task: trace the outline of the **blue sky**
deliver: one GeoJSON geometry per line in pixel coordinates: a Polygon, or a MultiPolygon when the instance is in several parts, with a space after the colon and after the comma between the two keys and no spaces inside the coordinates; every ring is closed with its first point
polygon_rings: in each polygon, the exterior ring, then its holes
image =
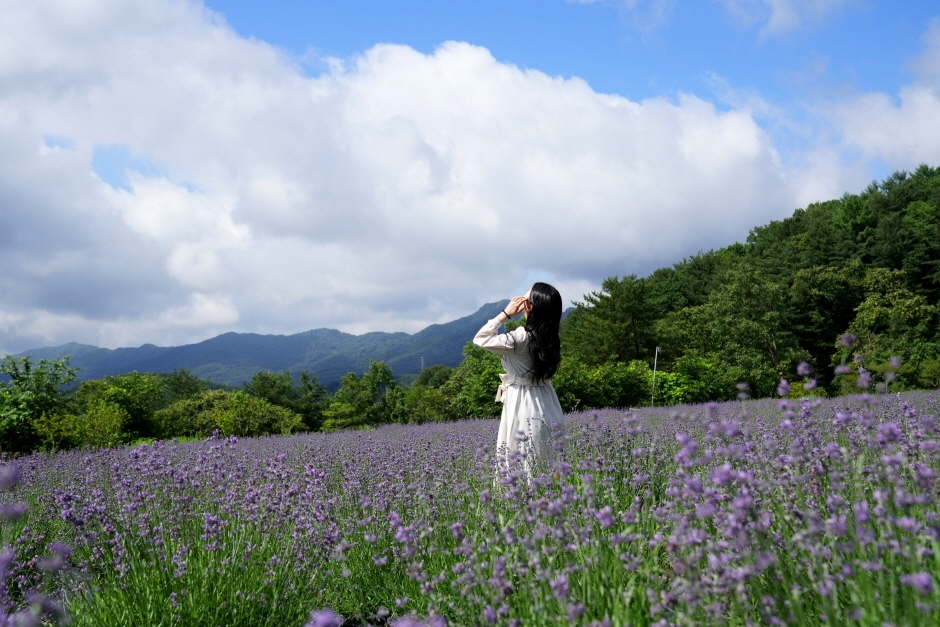
{"type": "Polygon", "coordinates": [[[0,353],[74,341],[105,346],[178,345],[226,332],[293,333],[323,326],[351,332],[415,331],[520,292],[534,279],[552,281],[572,304],[610,275],[645,274],[693,254],[743,240],[751,228],[792,214],[794,209],[859,190],[898,169],[940,164],[940,7],[936,2],[871,0],[647,0],[456,2],[136,0],[16,0],[0,7],[0,262],[0,353]]]}
{"type": "Polygon", "coordinates": [[[596,91],[619,94],[635,100],[687,92],[721,99],[712,86],[713,74],[738,89],[753,90],[765,98],[785,102],[798,102],[808,90],[895,91],[911,79],[904,64],[924,47],[921,38],[929,21],[940,14],[936,3],[923,0],[900,2],[819,2],[834,5],[820,16],[806,15],[800,23],[774,31],[766,31],[772,8],[760,2],[747,3],[746,16],[715,0],[692,2],[581,3],[553,0],[383,2],[355,0],[337,2],[210,0],[206,5],[221,14],[238,33],[280,46],[299,58],[306,59],[310,73],[323,71],[322,57],[350,58],[380,43],[401,43],[428,54],[446,40],[464,41],[488,48],[497,60],[565,77],[581,77],[596,91]]]}

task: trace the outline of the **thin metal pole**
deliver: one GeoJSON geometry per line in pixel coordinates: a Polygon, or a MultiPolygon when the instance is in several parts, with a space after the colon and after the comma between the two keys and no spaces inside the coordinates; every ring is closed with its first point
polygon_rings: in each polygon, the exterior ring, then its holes
{"type": "Polygon", "coordinates": [[[657,346],[655,350],[654,359],[654,367],[653,374],[652,385],[651,406],[654,406],[656,374],[658,358],[658,352],[660,351],[660,347],[657,346]]]}

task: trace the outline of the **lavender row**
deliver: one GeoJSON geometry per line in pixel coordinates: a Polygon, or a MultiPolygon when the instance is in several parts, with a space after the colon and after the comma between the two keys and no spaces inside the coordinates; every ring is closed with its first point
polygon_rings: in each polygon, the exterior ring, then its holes
{"type": "Polygon", "coordinates": [[[74,625],[260,625],[353,624],[430,620],[435,624],[572,624],[651,625],[746,624],[934,625],[940,623],[936,579],[940,572],[937,474],[940,470],[936,396],[922,393],[822,400],[735,403],[571,414],[554,463],[529,475],[524,459],[500,469],[495,463],[495,421],[381,427],[376,430],[189,443],[159,442],[148,446],[27,456],[16,461],[22,480],[4,496],[6,509],[27,503],[25,515],[2,523],[4,538],[16,550],[7,568],[8,608],[43,593],[65,606],[74,625]],[[51,571],[37,566],[57,554],[66,563],[51,571]]]}

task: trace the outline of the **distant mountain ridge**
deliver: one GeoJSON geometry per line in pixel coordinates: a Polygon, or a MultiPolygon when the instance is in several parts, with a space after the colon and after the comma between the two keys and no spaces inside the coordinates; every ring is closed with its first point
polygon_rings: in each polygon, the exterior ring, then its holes
{"type": "Polygon", "coordinates": [[[61,346],[40,348],[24,351],[19,356],[29,355],[36,359],[57,359],[71,355],[71,365],[80,367],[79,380],[87,380],[134,371],[145,372],[166,372],[183,368],[214,382],[238,386],[260,370],[301,372],[308,369],[324,385],[335,387],[341,377],[350,372],[360,374],[368,368],[370,360],[385,361],[397,375],[420,373],[422,356],[426,365],[443,364],[453,367],[462,361],[462,348],[485,322],[499,314],[509,300],[484,305],[474,314],[446,323],[432,325],[414,334],[375,332],[358,335],[322,328],[291,335],[265,335],[229,332],[199,343],[175,347],[160,347],[148,344],[135,348],[107,349],[73,342],[61,346]]]}

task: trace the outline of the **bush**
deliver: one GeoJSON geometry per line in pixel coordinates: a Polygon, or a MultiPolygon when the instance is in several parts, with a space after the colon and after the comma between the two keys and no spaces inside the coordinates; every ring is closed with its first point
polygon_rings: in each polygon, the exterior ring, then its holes
{"type": "MultiPolygon", "coordinates": [[[[673,366],[672,373],[683,376],[685,380],[685,392],[681,401],[674,402],[702,403],[700,402],[731,400],[735,398],[739,392],[736,387],[738,382],[732,375],[727,365],[721,362],[720,358],[714,354],[703,356],[687,354],[677,358],[673,366]]],[[[666,400],[666,396],[660,397],[658,380],[657,382],[657,397],[666,400]]],[[[660,373],[656,373],[659,380],[660,373]]]]}
{"type": "Polygon", "coordinates": [[[286,435],[302,429],[303,425],[302,417],[282,407],[277,406],[241,391],[237,391],[228,395],[228,404],[218,406],[209,412],[217,427],[223,435],[250,436],[273,434],[286,435]]]}
{"type": "Polygon", "coordinates": [[[413,385],[418,386],[422,386],[428,388],[439,388],[447,382],[452,374],[454,369],[442,364],[436,364],[421,371],[414,381],[413,385]]]}
{"type": "Polygon", "coordinates": [[[644,361],[613,362],[595,366],[589,366],[572,359],[564,359],[553,379],[553,383],[564,411],[594,408],[639,406],[649,402],[650,395],[651,369],[644,361]]]}
{"type": "Polygon", "coordinates": [[[118,405],[100,399],[91,403],[82,414],[62,413],[41,416],[34,424],[34,429],[41,445],[46,449],[56,450],[88,446],[99,448],[116,445],[126,439],[123,432],[128,417],[126,411],[118,405]]]}
{"type": "Polygon", "coordinates": [[[175,402],[165,408],[154,413],[153,420],[155,434],[158,438],[167,439],[175,437],[208,437],[216,428],[214,411],[223,409],[227,406],[230,393],[222,390],[208,390],[175,402]]]}
{"type": "Polygon", "coordinates": [[[440,389],[451,405],[453,413],[462,418],[475,418],[499,416],[503,407],[495,401],[495,396],[500,383],[499,374],[503,372],[500,357],[468,342],[463,349],[464,359],[455,369],[440,389]]]}
{"type": "Polygon", "coordinates": [[[77,369],[68,365],[69,357],[58,360],[39,359],[34,365],[29,356],[21,357],[6,355],[0,363],[0,374],[9,377],[10,381],[0,381],[0,449],[6,452],[18,453],[29,452],[36,447],[35,422],[45,415],[52,415],[63,412],[68,402],[62,388],[74,380],[77,369]]]}
{"type": "Polygon", "coordinates": [[[323,412],[329,402],[327,389],[318,383],[318,378],[305,370],[301,372],[296,383],[290,372],[285,370],[279,373],[260,371],[254,374],[251,381],[243,384],[244,391],[269,403],[284,408],[302,416],[305,426],[311,430],[320,430],[323,420],[323,412]]]}
{"type": "Polygon", "coordinates": [[[71,413],[57,413],[50,415],[43,415],[33,423],[33,428],[39,444],[42,448],[55,451],[81,446],[78,436],[77,416],[71,413]]]}
{"type": "Polygon", "coordinates": [[[408,422],[417,424],[447,420],[453,417],[451,411],[451,406],[448,400],[440,390],[432,387],[426,387],[419,385],[413,385],[404,393],[403,402],[406,410],[408,422]]]}
{"type": "Polygon", "coordinates": [[[155,374],[139,373],[135,372],[114,376],[109,376],[102,380],[93,380],[84,382],[80,385],[76,395],[79,404],[84,407],[90,407],[97,403],[104,402],[120,406],[126,414],[125,427],[131,437],[136,437],[156,435],[153,423],[154,413],[164,405],[166,392],[165,377],[155,374]]]}

